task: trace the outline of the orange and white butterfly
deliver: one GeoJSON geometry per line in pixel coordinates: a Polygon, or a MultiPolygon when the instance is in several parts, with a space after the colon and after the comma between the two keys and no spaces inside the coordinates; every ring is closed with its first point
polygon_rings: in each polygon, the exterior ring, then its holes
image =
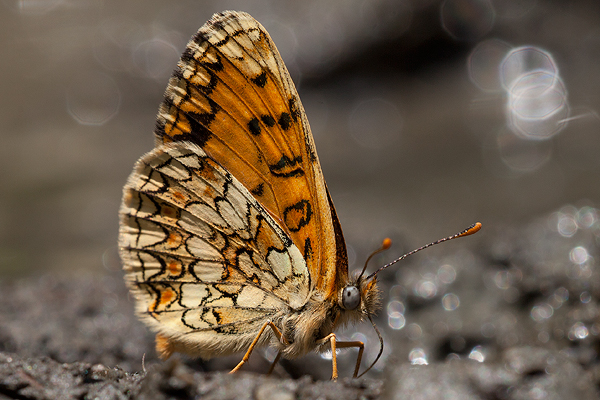
{"type": "Polygon", "coordinates": [[[357,347],[360,351],[353,376],[357,376],[364,346],[362,342],[336,341],[335,329],[344,324],[369,319],[380,308],[375,274],[350,278],[343,234],[321,170],[310,128],[293,82],[270,36],[258,22],[246,13],[227,11],[213,16],[189,42],[168,85],[158,116],[156,131],[157,147],[138,161],[125,186],[121,209],[120,252],[130,289],[137,299],[137,313],[156,333],[157,352],[165,359],[176,351],[205,359],[245,351],[245,356],[233,371],[239,369],[256,346],[272,345],[279,351],[273,366],[280,357],[293,358],[314,350],[332,350],[333,379],[337,378],[336,348],[357,347]]]}

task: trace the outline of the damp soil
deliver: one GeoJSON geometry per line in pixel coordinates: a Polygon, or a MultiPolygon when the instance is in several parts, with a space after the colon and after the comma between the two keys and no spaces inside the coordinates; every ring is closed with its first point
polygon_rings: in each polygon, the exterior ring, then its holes
{"type": "MultiPolygon", "coordinates": [[[[387,343],[383,359],[362,379],[349,379],[354,355],[340,355],[340,381],[329,382],[330,362],[316,355],[280,363],[272,376],[266,376],[268,353],[256,352],[244,370],[232,376],[226,372],[240,357],[220,358],[206,362],[176,357],[163,363],[154,354],[152,334],[134,316],[132,303],[119,270],[107,271],[103,275],[71,276],[48,275],[0,281],[0,399],[186,399],[190,398],[224,399],[441,399],[595,399],[599,397],[600,367],[598,356],[600,329],[599,317],[600,282],[598,269],[600,229],[597,209],[587,205],[578,208],[569,206],[523,226],[490,229],[478,249],[463,248],[443,259],[416,258],[399,273],[387,276],[381,281],[386,302],[377,322],[387,343]],[[400,330],[388,326],[390,304],[403,304],[406,323],[400,330]],[[425,278],[438,285],[435,293],[419,291],[425,278]],[[455,273],[448,274],[449,264],[455,273]]],[[[377,353],[377,343],[367,341],[367,346],[377,353]]],[[[375,356],[367,352],[367,361],[375,356]]]]}

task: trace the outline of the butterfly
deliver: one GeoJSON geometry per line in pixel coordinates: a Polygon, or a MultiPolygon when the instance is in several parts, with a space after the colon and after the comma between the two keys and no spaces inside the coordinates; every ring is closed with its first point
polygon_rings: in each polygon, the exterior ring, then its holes
{"type": "Polygon", "coordinates": [[[359,349],[354,377],[358,374],[364,347],[360,341],[337,341],[335,329],[349,323],[370,320],[380,307],[380,295],[376,283],[376,274],[349,276],[346,248],[340,224],[322,173],[308,121],[294,85],[274,43],[262,25],[245,12],[226,11],[214,15],[190,40],[170,80],[160,107],[155,130],[156,147],[137,162],[125,186],[120,213],[119,246],[127,283],[136,300],[137,315],[156,333],[156,350],[164,360],[176,351],[204,359],[241,352],[246,352],[232,373],[242,366],[256,347],[272,345],[279,351],[271,369],[281,357],[294,358],[315,350],[332,352],[332,380],[338,378],[336,348],[354,347],[359,349]]]}

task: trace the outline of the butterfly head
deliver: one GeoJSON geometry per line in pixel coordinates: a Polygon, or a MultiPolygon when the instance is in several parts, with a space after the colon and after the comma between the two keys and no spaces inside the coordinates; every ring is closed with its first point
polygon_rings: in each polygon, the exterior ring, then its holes
{"type": "Polygon", "coordinates": [[[346,284],[341,291],[339,295],[339,305],[346,311],[358,310],[364,315],[370,315],[376,312],[380,306],[380,294],[376,284],[376,276],[363,277],[369,262],[373,256],[387,249],[391,246],[391,239],[386,238],[379,249],[373,252],[367,259],[364,267],[358,276],[346,284]]]}
{"type": "Polygon", "coordinates": [[[367,280],[364,277],[358,276],[349,281],[338,293],[338,305],[342,311],[343,318],[339,321],[363,321],[367,319],[371,319],[371,316],[377,313],[381,307],[381,293],[377,286],[377,278],[372,278],[367,280]]]}
{"type": "Polygon", "coordinates": [[[368,280],[360,276],[355,279],[347,283],[342,289],[339,294],[339,300],[338,302],[342,309],[349,311],[357,311],[366,316],[367,315],[372,314],[378,310],[380,305],[380,294],[376,284],[376,276],[368,280]]]}

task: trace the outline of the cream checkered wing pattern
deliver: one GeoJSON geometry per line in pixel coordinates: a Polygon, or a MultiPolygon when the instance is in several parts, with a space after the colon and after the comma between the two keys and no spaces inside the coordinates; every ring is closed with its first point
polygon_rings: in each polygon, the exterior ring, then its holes
{"type": "MultiPolygon", "coordinates": [[[[157,332],[169,338],[168,356],[174,350],[205,358],[246,350],[265,320],[279,320],[292,309],[298,309],[305,304],[309,297],[310,278],[306,264],[299,250],[263,207],[240,182],[211,158],[199,146],[186,142],[177,142],[157,148],[139,160],[125,187],[121,215],[120,246],[128,283],[137,300],[138,313],[157,332]]],[[[261,344],[268,342],[270,335],[264,335],[261,344]]]]}

